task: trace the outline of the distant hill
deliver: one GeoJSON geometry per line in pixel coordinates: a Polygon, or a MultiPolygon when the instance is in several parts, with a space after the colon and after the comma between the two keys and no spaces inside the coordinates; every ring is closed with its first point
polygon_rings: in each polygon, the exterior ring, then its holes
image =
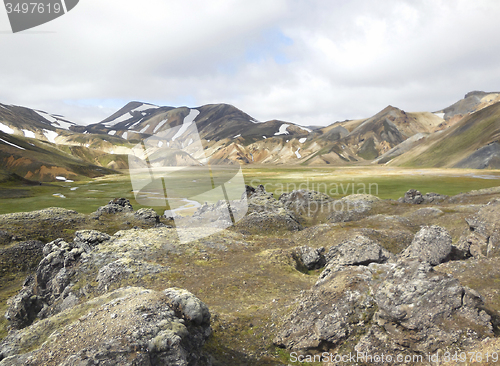
{"type": "Polygon", "coordinates": [[[148,147],[148,154],[155,158],[155,164],[196,164],[199,157],[182,150],[180,145],[190,144],[188,126],[195,125],[200,137],[204,156],[209,159],[223,161],[228,160],[237,161],[241,164],[332,165],[352,165],[383,164],[409,166],[437,166],[475,168],[491,168],[500,167],[498,162],[500,150],[497,127],[500,93],[473,91],[452,105],[436,112],[407,112],[390,105],[370,118],[337,122],[325,127],[304,127],[289,121],[272,120],[261,122],[230,104],[210,104],[193,108],[185,107],[159,106],[137,101],[130,102],[102,121],[86,126],[79,125],[62,116],[19,106],[0,104],[0,171],[8,176],[15,174],[24,179],[39,181],[53,181],[63,176],[68,180],[114,173],[128,167],[128,154],[145,139],[164,136],[172,131],[179,135],[176,148],[163,157],[161,139],[148,147]]]}
{"type": "Polygon", "coordinates": [[[72,180],[79,179],[83,177],[94,177],[109,174],[117,173],[116,171],[97,165],[91,163],[55,147],[49,143],[19,136],[11,135],[0,132],[0,160],[3,170],[8,172],[13,173],[26,179],[38,181],[72,180]]]}
{"type": "Polygon", "coordinates": [[[131,102],[101,122],[84,127],[74,127],[73,130],[84,133],[99,133],[119,136],[125,139],[139,138],[150,135],[179,126],[186,122],[186,118],[190,120],[189,116],[193,115],[193,120],[196,124],[201,137],[207,140],[215,140],[232,139],[239,135],[254,141],[280,134],[297,134],[304,135],[312,130],[291,123],[287,123],[287,128],[281,132],[280,128],[285,122],[275,120],[261,123],[242,111],[231,105],[225,104],[212,104],[194,108],[182,107],[163,107],[137,102],[131,102]]]}
{"type": "Polygon", "coordinates": [[[60,134],[64,134],[71,127],[77,125],[70,121],[59,115],[51,114],[45,112],[24,107],[0,104],[0,131],[10,134],[15,134],[40,140],[54,142],[58,139],[60,134]]]}
{"type": "Polygon", "coordinates": [[[463,99],[460,100],[450,106],[436,112],[435,113],[445,119],[445,123],[442,124],[441,129],[444,129],[453,125],[465,117],[480,110],[498,102],[500,102],[500,92],[493,92],[473,91],[466,94],[463,99]]]}
{"type": "Polygon", "coordinates": [[[500,103],[496,103],[474,113],[470,114],[446,130],[427,137],[419,145],[405,153],[391,163],[395,165],[409,166],[474,168],[479,169],[489,168],[500,169],[500,151],[499,147],[500,131],[500,103]]]}

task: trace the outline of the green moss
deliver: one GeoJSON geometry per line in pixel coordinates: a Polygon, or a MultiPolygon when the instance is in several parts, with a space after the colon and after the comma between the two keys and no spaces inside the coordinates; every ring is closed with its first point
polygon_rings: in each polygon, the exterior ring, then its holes
{"type": "Polygon", "coordinates": [[[8,332],[8,322],[3,315],[7,310],[7,300],[16,294],[21,289],[25,279],[28,273],[4,273],[2,274],[2,278],[0,282],[0,314],[2,315],[0,318],[0,341],[7,336],[8,332]]]}
{"type": "Polygon", "coordinates": [[[375,138],[371,137],[369,139],[364,142],[359,151],[357,155],[361,157],[366,160],[371,160],[375,159],[378,155],[378,151],[376,150],[375,145],[374,139],[375,138]]]}

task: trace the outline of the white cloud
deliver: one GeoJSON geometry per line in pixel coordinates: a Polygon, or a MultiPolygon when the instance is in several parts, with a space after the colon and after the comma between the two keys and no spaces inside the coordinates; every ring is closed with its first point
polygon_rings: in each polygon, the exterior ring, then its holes
{"type": "MultiPolygon", "coordinates": [[[[280,119],[301,124],[326,124],[349,118],[369,117],[389,104],[407,110],[436,110],[450,105],[470,90],[497,90],[500,76],[499,56],[500,4],[496,1],[412,1],[390,0],[378,2],[368,0],[348,1],[209,1],[167,1],[153,0],[143,3],[126,0],[85,0],[64,16],[24,34],[0,34],[0,43],[3,56],[0,60],[0,102],[23,105],[65,115],[74,121],[98,122],[117,110],[121,105],[104,102],[138,100],[159,104],[198,106],[202,104],[224,102],[233,104],[259,120],[280,119]]],[[[6,16],[1,16],[0,31],[9,29],[6,16]]]]}

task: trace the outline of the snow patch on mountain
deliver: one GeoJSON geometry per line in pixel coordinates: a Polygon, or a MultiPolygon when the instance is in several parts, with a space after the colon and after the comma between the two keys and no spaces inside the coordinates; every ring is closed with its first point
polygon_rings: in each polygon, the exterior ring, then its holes
{"type": "Polygon", "coordinates": [[[116,134],[116,130],[111,130],[107,133],[110,135],[115,135],[116,134]]]}
{"type": "Polygon", "coordinates": [[[76,124],[67,120],[62,117],[64,116],[51,114],[38,110],[32,110],[35,112],[46,120],[49,121],[52,126],[58,128],[69,130],[70,127],[76,125],[76,124]]]}
{"type": "Polygon", "coordinates": [[[301,138],[298,140],[300,143],[304,143],[307,139],[308,138],[301,138]]]}
{"type": "Polygon", "coordinates": [[[308,132],[312,132],[312,130],[305,127],[300,126],[296,126],[299,127],[301,129],[302,129],[308,132]]]}
{"type": "Polygon", "coordinates": [[[43,133],[49,142],[53,143],[57,143],[55,141],[55,137],[56,138],[59,136],[57,132],[48,130],[46,130],[44,128],[43,133]]]}
{"type": "Polygon", "coordinates": [[[71,122],[63,120],[58,120],[52,124],[55,127],[61,128],[62,129],[69,130],[69,127],[73,126],[76,124],[71,122]]]}
{"type": "Polygon", "coordinates": [[[45,112],[37,110],[34,110],[35,112],[48,121],[52,123],[57,122],[57,118],[56,118],[49,114],[45,112]]]}
{"type": "Polygon", "coordinates": [[[278,135],[289,134],[289,132],[287,130],[288,126],[291,126],[288,124],[283,124],[279,127],[279,131],[273,135],[278,135]]]}
{"type": "Polygon", "coordinates": [[[194,121],[194,119],[198,116],[200,112],[197,110],[191,109],[189,115],[185,117],[183,124],[181,127],[174,136],[173,136],[171,140],[173,141],[183,135],[189,127],[194,121]]]}
{"type": "Polygon", "coordinates": [[[138,132],[143,133],[149,128],[150,125],[149,124],[147,125],[142,129],[138,132]]]}
{"type": "Polygon", "coordinates": [[[128,137],[128,132],[124,132],[122,135],[123,140],[124,139],[127,139],[128,137]]]}
{"type": "Polygon", "coordinates": [[[166,122],[167,124],[168,118],[165,119],[158,123],[156,127],[154,128],[153,133],[159,132],[158,131],[162,126],[163,128],[163,126],[166,122]]]}
{"type": "Polygon", "coordinates": [[[110,121],[108,121],[102,124],[107,127],[111,127],[119,123],[127,120],[133,117],[130,113],[126,113],[110,121]]]}
{"type": "Polygon", "coordinates": [[[142,104],[142,105],[132,110],[135,111],[140,111],[140,112],[152,109],[156,109],[160,107],[159,106],[145,103],[142,104]]]}
{"type": "Polygon", "coordinates": [[[142,117],[140,120],[134,123],[127,128],[130,130],[134,128],[132,127],[134,127],[140,123],[143,119],[142,117]]]}
{"type": "Polygon", "coordinates": [[[300,146],[295,153],[298,159],[300,159],[302,157],[300,153],[299,154],[300,146]]]}
{"type": "Polygon", "coordinates": [[[192,123],[184,123],[172,138],[172,141],[175,141],[175,139],[179,138],[188,128],[191,124],[192,123]]]}
{"type": "Polygon", "coordinates": [[[0,137],[0,141],[1,141],[7,144],[22,150],[26,150],[25,149],[19,146],[12,143],[1,138],[0,137]]]}
{"type": "Polygon", "coordinates": [[[14,132],[14,130],[8,126],[0,122],[0,131],[1,131],[8,134],[13,134],[14,132]]]}
{"type": "Polygon", "coordinates": [[[23,132],[25,137],[32,138],[36,138],[35,134],[34,133],[34,132],[24,129],[22,130],[23,132]]]}
{"type": "Polygon", "coordinates": [[[241,136],[241,134],[239,134],[235,136],[232,138],[237,138],[241,136]]]}
{"type": "Polygon", "coordinates": [[[199,111],[195,109],[191,109],[189,115],[185,117],[183,124],[189,123],[190,125],[194,120],[200,113],[199,111]]]}

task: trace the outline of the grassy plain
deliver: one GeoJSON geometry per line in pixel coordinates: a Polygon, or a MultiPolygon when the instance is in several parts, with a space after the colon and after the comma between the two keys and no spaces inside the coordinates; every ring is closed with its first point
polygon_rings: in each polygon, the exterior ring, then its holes
{"type": "MultiPolygon", "coordinates": [[[[272,339],[301,292],[310,289],[316,281],[321,269],[305,273],[297,270],[291,252],[293,248],[305,244],[315,247],[336,245],[357,230],[368,228],[374,239],[380,241],[385,248],[396,253],[401,250],[401,236],[392,237],[384,231],[399,230],[399,221],[384,222],[385,227],[381,227],[380,221],[359,220],[338,225],[311,227],[299,232],[248,235],[229,230],[202,240],[180,253],[146,252],[152,262],[169,268],[163,274],[150,277],[132,278],[130,283],[117,283],[116,286],[137,285],[159,290],[174,286],[188,289],[208,305],[212,314],[213,335],[205,346],[205,350],[214,356],[217,361],[214,365],[282,365],[291,364],[289,353],[272,345],[272,339]]],[[[243,169],[245,183],[254,186],[262,184],[277,197],[284,191],[302,188],[321,191],[337,198],[352,193],[352,183],[355,193],[372,193],[384,199],[401,197],[411,187],[423,192],[434,192],[451,195],[500,185],[500,171],[490,170],[431,169],[407,169],[383,167],[318,167],[262,166],[243,169]]],[[[0,213],[34,210],[52,206],[64,207],[88,214],[115,197],[130,198],[135,210],[141,207],[135,200],[129,175],[122,174],[78,182],[54,183],[42,186],[3,185],[0,191],[7,192],[0,200],[0,213]],[[8,198],[8,190],[24,191],[24,197],[8,198]],[[58,192],[67,198],[52,196],[58,192]]],[[[453,204],[440,206],[444,213],[439,218],[422,216],[414,219],[416,231],[420,224],[436,224],[447,228],[455,241],[461,234],[466,224],[464,220],[470,212],[453,204]]],[[[6,299],[15,294],[21,286],[26,273],[13,274],[4,275],[0,287],[0,313],[6,312],[6,299]]],[[[387,202],[383,212],[408,217],[419,208],[412,205],[393,205],[387,202]]],[[[176,183],[185,185],[189,190],[189,183],[197,180],[187,172],[177,176],[176,183]]],[[[472,288],[495,287],[489,282],[470,283],[472,288]]],[[[6,335],[7,322],[3,319],[0,323],[0,339],[6,335]]],[[[99,219],[104,226],[98,230],[110,230],[109,223],[99,219]]],[[[165,207],[156,207],[160,214],[165,207]]]]}
{"type": "MultiPolygon", "coordinates": [[[[282,193],[302,188],[326,193],[333,198],[337,198],[354,193],[371,193],[383,199],[398,199],[410,188],[419,189],[422,193],[433,192],[449,195],[492,187],[500,185],[500,170],[434,169],[413,169],[381,167],[333,167],[261,166],[259,167],[244,167],[243,172],[245,183],[254,186],[262,184],[277,197],[282,193]]],[[[120,175],[111,175],[80,182],[57,182],[39,186],[17,185],[11,182],[0,184],[0,214],[35,210],[51,207],[62,207],[75,210],[81,213],[89,213],[116,197],[129,198],[135,209],[150,206],[138,204],[135,199],[129,175],[125,173],[120,175]]],[[[194,180],[192,174],[188,172],[178,177],[177,185],[187,185],[194,180]]],[[[159,214],[163,214],[165,206],[155,207],[159,214]]]]}

